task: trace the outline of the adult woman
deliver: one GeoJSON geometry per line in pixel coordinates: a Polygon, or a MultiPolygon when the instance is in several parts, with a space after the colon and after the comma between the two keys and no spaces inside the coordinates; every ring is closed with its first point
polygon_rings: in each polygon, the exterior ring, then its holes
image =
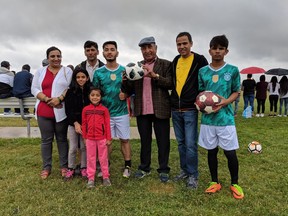
{"type": "Polygon", "coordinates": [[[256,90],[257,108],[257,112],[256,117],[264,117],[265,109],[265,103],[267,96],[267,88],[268,84],[265,80],[265,75],[261,75],[260,78],[260,82],[257,82],[256,86],[256,90]],[[261,110],[261,115],[260,112],[260,108],[261,110]]]}
{"type": "Polygon", "coordinates": [[[52,167],[52,145],[55,134],[59,154],[59,158],[61,170],[61,175],[64,177],[67,171],[68,155],[67,131],[68,125],[66,117],[64,100],[66,91],[70,83],[72,75],[72,70],[67,67],[61,66],[61,62],[62,58],[60,49],[56,47],[51,47],[47,49],[46,53],[49,65],[38,69],[33,78],[31,90],[32,94],[38,99],[35,106],[35,111],[41,134],[41,149],[43,165],[41,174],[41,178],[45,179],[50,175],[52,167]]]}
{"type": "Polygon", "coordinates": [[[277,109],[277,105],[279,96],[279,92],[280,86],[279,84],[276,76],[273,76],[271,79],[270,83],[268,85],[269,96],[270,108],[270,112],[269,116],[276,116],[277,109]],[[273,107],[274,109],[274,114],[273,111],[273,107]]]}
{"type": "Polygon", "coordinates": [[[283,104],[284,106],[284,110],[283,114],[284,114],[283,116],[286,117],[287,117],[288,105],[288,80],[286,76],[283,76],[280,81],[279,84],[280,82],[280,91],[279,89],[280,102],[279,117],[282,117],[282,110],[283,104]]]}

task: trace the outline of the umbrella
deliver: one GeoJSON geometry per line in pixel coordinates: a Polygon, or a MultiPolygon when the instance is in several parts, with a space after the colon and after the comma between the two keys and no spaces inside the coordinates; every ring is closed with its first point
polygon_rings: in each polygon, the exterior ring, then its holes
{"type": "Polygon", "coordinates": [[[256,67],[247,67],[249,68],[245,68],[240,71],[241,74],[254,74],[263,73],[266,71],[262,68],[256,67]]]}
{"type": "Polygon", "coordinates": [[[278,68],[275,68],[271,69],[265,72],[265,74],[270,75],[274,75],[281,76],[288,75],[288,69],[278,68]]]}

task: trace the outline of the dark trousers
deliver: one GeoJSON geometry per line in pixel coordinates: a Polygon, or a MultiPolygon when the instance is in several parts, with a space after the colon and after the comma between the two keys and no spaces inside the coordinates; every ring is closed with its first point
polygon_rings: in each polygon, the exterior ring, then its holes
{"type": "Polygon", "coordinates": [[[170,167],[168,166],[170,150],[170,123],[169,119],[160,119],[155,117],[155,115],[141,115],[137,117],[137,125],[140,136],[141,143],[140,162],[138,169],[148,172],[151,170],[151,159],[152,145],[151,147],[152,141],[152,127],[153,127],[157,143],[158,151],[158,158],[159,168],[157,169],[158,173],[169,173],[170,167]]]}
{"type": "Polygon", "coordinates": [[[257,99],[257,112],[259,115],[260,111],[261,108],[262,110],[261,114],[262,112],[264,115],[265,111],[265,103],[266,99],[257,99]]]}
{"type": "Polygon", "coordinates": [[[275,114],[277,111],[277,105],[279,96],[277,95],[271,95],[269,96],[270,108],[270,112],[274,111],[272,110],[274,109],[275,114]]]}

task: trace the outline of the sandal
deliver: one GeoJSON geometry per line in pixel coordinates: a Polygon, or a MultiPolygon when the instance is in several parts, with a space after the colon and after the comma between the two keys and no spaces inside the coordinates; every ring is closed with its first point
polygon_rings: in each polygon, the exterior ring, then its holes
{"type": "Polygon", "coordinates": [[[43,180],[47,179],[50,174],[50,170],[42,170],[41,173],[41,177],[43,180]]]}

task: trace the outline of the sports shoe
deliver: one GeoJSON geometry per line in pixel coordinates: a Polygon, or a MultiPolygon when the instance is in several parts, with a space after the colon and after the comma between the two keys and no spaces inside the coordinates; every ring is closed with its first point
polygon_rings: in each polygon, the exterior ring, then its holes
{"type": "Polygon", "coordinates": [[[95,184],[93,180],[88,180],[87,187],[89,189],[96,187],[95,186],[95,184]]]}
{"type": "Polygon", "coordinates": [[[256,117],[260,117],[260,114],[256,114],[256,117]]]}
{"type": "Polygon", "coordinates": [[[164,183],[168,182],[169,178],[169,174],[167,173],[160,173],[159,176],[161,182],[164,183]]]}
{"type": "Polygon", "coordinates": [[[181,170],[179,175],[175,176],[174,179],[175,182],[182,180],[187,178],[189,176],[182,170],[181,170]]]}
{"type": "Polygon", "coordinates": [[[66,181],[71,180],[73,177],[75,173],[74,169],[68,169],[68,171],[67,171],[65,176],[64,179],[66,181]]]}
{"type": "Polygon", "coordinates": [[[282,115],[280,114],[276,115],[279,117],[282,117],[282,115]]]}
{"type": "Polygon", "coordinates": [[[130,176],[130,167],[128,166],[127,166],[124,168],[123,175],[124,178],[129,178],[130,176]]]}
{"type": "Polygon", "coordinates": [[[287,115],[283,115],[283,117],[287,117],[287,115]]]}
{"type": "Polygon", "coordinates": [[[187,184],[186,183],[187,188],[192,189],[197,189],[198,185],[198,181],[195,177],[191,175],[191,176],[188,177],[187,184]]]}
{"type": "Polygon", "coordinates": [[[222,187],[220,183],[214,182],[210,182],[208,187],[205,191],[205,193],[210,193],[208,194],[216,193],[216,192],[221,190],[222,187]]]}
{"type": "Polygon", "coordinates": [[[146,176],[150,175],[150,172],[146,172],[142,170],[137,170],[135,174],[135,178],[141,179],[145,177],[146,176]]]}
{"type": "Polygon", "coordinates": [[[42,170],[40,175],[43,180],[47,179],[51,172],[50,170],[42,170]]]}
{"type": "Polygon", "coordinates": [[[237,184],[232,184],[230,187],[230,189],[232,193],[234,198],[237,199],[242,199],[244,198],[244,194],[242,188],[237,184]]]}
{"type": "Polygon", "coordinates": [[[111,182],[109,178],[105,178],[107,179],[103,179],[103,186],[111,186],[111,182]]]}
{"type": "Polygon", "coordinates": [[[65,177],[68,170],[67,168],[61,168],[61,176],[64,177],[65,177]]]}
{"type": "Polygon", "coordinates": [[[261,113],[260,116],[263,117],[264,117],[264,113],[261,113]]]}
{"type": "Polygon", "coordinates": [[[85,168],[81,168],[80,171],[82,178],[85,178],[83,179],[87,178],[87,169],[85,168]]]}

